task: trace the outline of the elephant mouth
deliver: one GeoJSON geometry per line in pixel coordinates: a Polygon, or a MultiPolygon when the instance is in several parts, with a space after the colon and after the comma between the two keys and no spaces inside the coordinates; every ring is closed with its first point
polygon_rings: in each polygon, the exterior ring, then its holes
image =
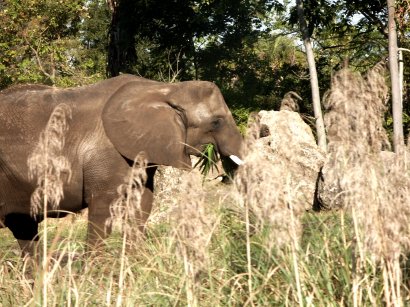
{"type": "Polygon", "coordinates": [[[211,143],[206,143],[191,147],[187,147],[187,154],[196,156],[201,159],[205,159],[216,162],[219,160],[226,161],[230,161],[228,162],[225,163],[232,164],[232,168],[236,168],[244,163],[243,160],[236,155],[228,153],[222,153],[220,149],[216,143],[210,142],[211,143]]]}
{"type": "Polygon", "coordinates": [[[224,160],[228,159],[232,162],[237,166],[244,164],[244,161],[236,155],[230,154],[224,155],[226,154],[221,153],[221,152],[216,144],[212,143],[206,143],[208,144],[203,144],[199,146],[198,155],[196,156],[203,157],[213,160],[220,160],[218,159],[224,160]]]}

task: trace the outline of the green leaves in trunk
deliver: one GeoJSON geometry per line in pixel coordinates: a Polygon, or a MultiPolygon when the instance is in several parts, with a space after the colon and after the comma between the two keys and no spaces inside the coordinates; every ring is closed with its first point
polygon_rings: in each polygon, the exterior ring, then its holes
{"type": "Polygon", "coordinates": [[[194,166],[195,169],[198,165],[200,170],[205,180],[205,178],[209,173],[211,171],[214,169],[219,172],[219,170],[217,166],[217,163],[220,159],[219,155],[216,150],[214,145],[212,144],[206,144],[201,156],[198,161],[194,166]]]}
{"type": "Polygon", "coordinates": [[[204,180],[211,171],[215,170],[219,173],[219,169],[216,163],[221,160],[223,169],[225,173],[224,177],[223,182],[229,182],[229,180],[233,178],[234,171],[238,166],[228,157],[220,157],[213,144],[206,144],[201,156],[198,161],[194,166],[195,169],[199,165],[199,169],[203,176],[204,180]]]}

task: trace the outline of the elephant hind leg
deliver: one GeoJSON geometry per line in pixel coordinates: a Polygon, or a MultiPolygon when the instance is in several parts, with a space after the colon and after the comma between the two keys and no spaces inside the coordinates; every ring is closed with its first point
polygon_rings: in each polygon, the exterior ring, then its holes
{"type": "Polygon", "coordinates": [[[38,222],[31,217],[31,216],[27,214],[15,213],[11,213],[6,215],[4,223],[12,232],[14,236],[17,240],[22,251],[23,256],[30,255],[28,256],[34,257],[36,253],[36,247],[38,240],[38,222]]]}

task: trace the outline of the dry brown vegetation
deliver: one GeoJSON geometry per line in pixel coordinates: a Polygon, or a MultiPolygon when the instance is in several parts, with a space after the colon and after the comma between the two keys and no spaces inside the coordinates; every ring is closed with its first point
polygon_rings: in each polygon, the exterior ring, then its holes
{"type": "Polygon", "coordinates": [[[140,153],[135,157],[133,165],[128,174],[124,179],[124,183],[117,187],[118,198],[110,205],[110,210],[111,218],[106,221],[106,228],[111,228],[115,222],[119,226],[119,230],[130,240],[138,240],[138,229],[142,227],[140,220],[142,215],[141,200],[147,178],[146,169],[147,165],[147,161],[144,153],[140,153]]]}
{"type": "Polygon", "coordinates": [[[43,210],[44,203],[50,203],[52,209],[58,209],[59,204],[64,195],[63,190],[64,179],[69,183],[71,175],[71,166],[69,160],[61,154],[65,141],[65,134],[68,129],[68,122],[71,118],[71,108],[65,104],[60,104],[54,109],[44,130],[41,132],[38,144],[28,158],[29,176],[30,179],[37,178],[37,189],[32,193],[31,204],[31,211],[34,216],[43,210]],[[65,174],[65,178],[62,178],[62,174],[65,174]]]}
{"type": "Polygon", "coordinates": [[[235,178],[235,186],[238,192],[238,201],[241,205],[252,213],[256,219],[255,223],[258,229],[269,228],[268,248],[276,247],[280,249],[285,246],[289,246],[294,240],[298,241],[301,234],[301,228],[300,217],[304,210],[303,206],[295,206],[296,201],[292,198],[297,194],[289,190],[290,185],[289,181],[288,174],[283,173],[284,168],[274,164],[266,158],[255,143],[260,129],[258,120],[250,122],[244,151],[245,153],[244,165],[238,169],[235,178]]]}
{"type": "Polygon", "coordinates": [[[396,153],[384,152],[389,146],[387,134],[383,127],[383,116],[387,107],[388,89],[385,82],[385,67],[379,64],[364,76],[346,69],[340,71],[332,78],[332,87],[325,98],[326,113],[325,118],[329,143],[329,151],[327,163],[324,170],[324,193],[328,193],[328,199],[333,198],[331,207],[337,207],[351,213],[355,230],[356,250],[358,261],[358,273],[369,255],[375,269],[380,267],[383,271],[385,298],[388,305],[399,305],[402,300],[400,293],[402,282],[400,263],[410,252],[410,174],[407,148],[402,148],[396,153]]]}

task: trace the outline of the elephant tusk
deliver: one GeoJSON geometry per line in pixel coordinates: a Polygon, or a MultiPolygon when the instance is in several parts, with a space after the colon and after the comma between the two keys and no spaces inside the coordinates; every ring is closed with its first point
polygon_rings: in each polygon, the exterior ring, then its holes
{"type": "Polygon", "coordinates": [[[230,155],[229,158],[238,165],[240,165],[244,164],[244,161],[240,159],[240,158],[235,155],[230,155]]]}

